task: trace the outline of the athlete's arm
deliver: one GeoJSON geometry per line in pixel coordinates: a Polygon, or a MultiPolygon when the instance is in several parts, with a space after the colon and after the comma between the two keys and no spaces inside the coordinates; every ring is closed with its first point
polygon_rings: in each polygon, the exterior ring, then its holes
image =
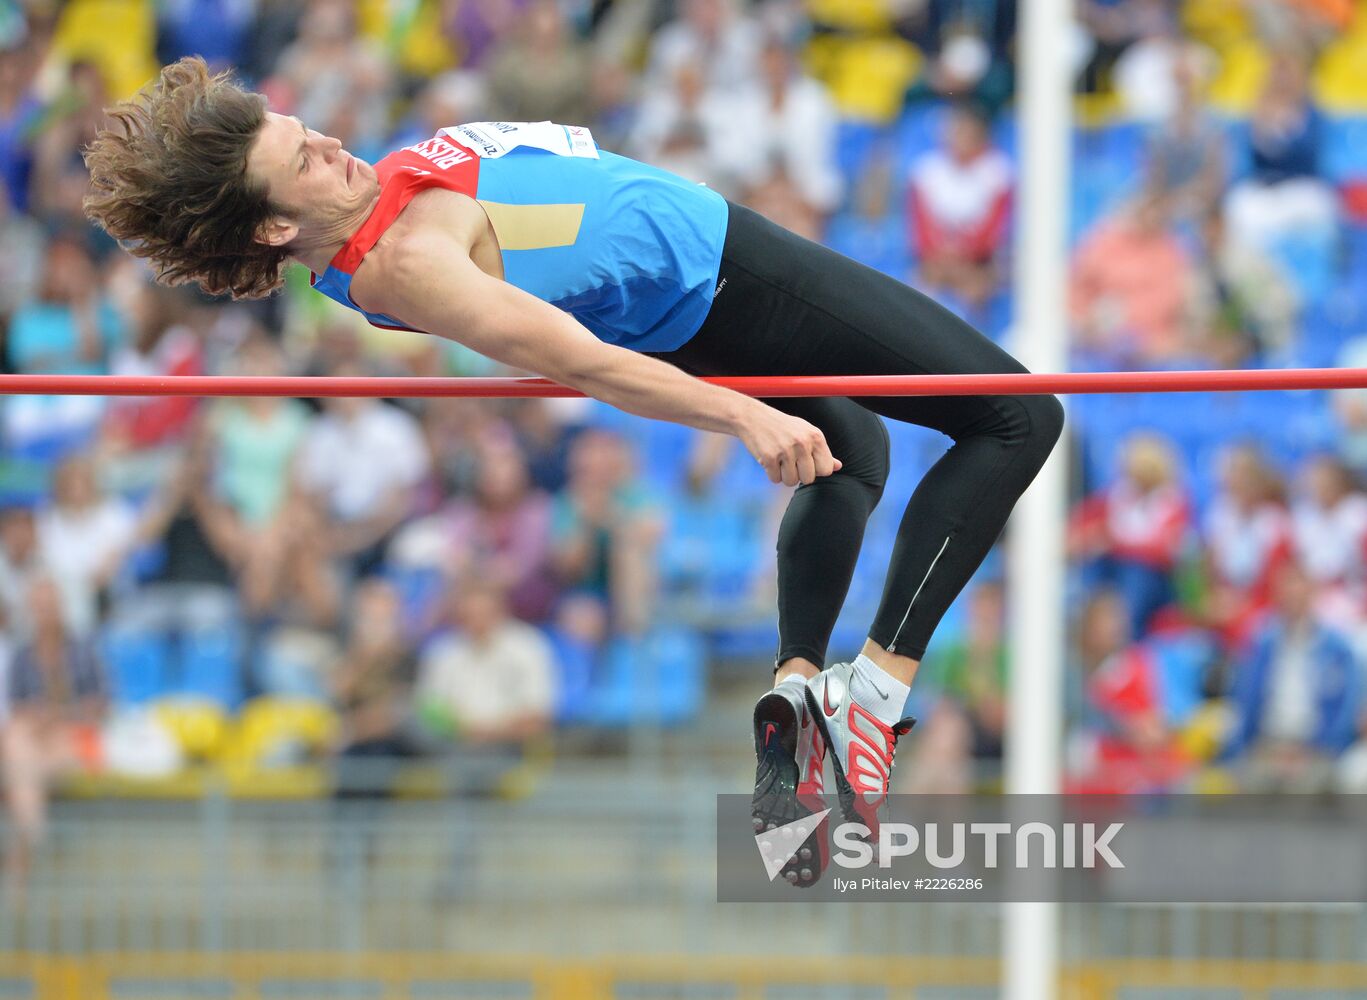
{"type": "Polygon", "coordinates": [[[735,435],[741,439],[774,482],[807,483],[840,469],[820,430],[805,420],[786,414],[745,395],[695,379],[671,365],[600,341],[567,313],[477,268],[459,239],[430,224],[405,234],[401,244],[387,248],[383,264],[352,292],[365,309],[390,315],[411,327],[459,342],[486,356],[516,368],[532,371],[634,414],[735,435]]]}

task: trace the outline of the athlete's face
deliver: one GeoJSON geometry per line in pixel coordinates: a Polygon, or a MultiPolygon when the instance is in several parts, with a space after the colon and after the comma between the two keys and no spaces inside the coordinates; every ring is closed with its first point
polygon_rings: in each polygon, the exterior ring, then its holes
{"type": "Polygon", "coordinates": [[[353,217],[372,201],[379,187],[375,168],[343,150],[340,141],[308,128],[295,117],[270,113],[248,155],[247,172],[266,186],[270,200],[282,209],[282,214],[267,225],[261,239],[274,245],[285,245],[302,235],[307,242],[334,235],[331,230],[353,217]]]}

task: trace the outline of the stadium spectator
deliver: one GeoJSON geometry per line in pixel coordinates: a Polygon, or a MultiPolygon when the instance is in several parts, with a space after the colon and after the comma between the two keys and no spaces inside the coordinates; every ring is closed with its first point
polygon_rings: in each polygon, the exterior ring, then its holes
{"type": "Polygon", "coordinates": [[[77,634],[88,633],[96,619],[95,594],[87,582],[76,578],[55,577],[52,568],[45,560],[39,543],[36,512],[29,507],[13,506],[0,511],[0,607],[3,611],[3,631],[14,641],[25,641],[31,637],[33,623],[28,612],[28,595],[33,584],[42,579],[54,579],[62,595],[64,619],[77,634]]]}
{"type": "Polygon", "coordinates": [[[1275,608],[1235,666],[1232,692],[1238,719],[1226,754],[1240,763],[1242,787],[1249,792],[1311,792],[1327,790],[1331,784],[1335,759],[1357,739],[1362,697],[1362,668],[1345,636],[1314,616],[1314,580],[1296,561],[1287,561],[1280,569],[1274,583],[1275,608]]]}
{"type": "Polygon", "coordinates": [[[441,736],[464,744],[515,750],[545,728],[555,703],[556,691],[553,656],[549,643],[538,630],[511,617],[503,588],[488,574],[477,571],[467,575],[452,592],[450,600],[450,630],[431,641],[421,655],[416,692],[418,712],[430,735],[441,736]]]}
{"type": "MultiPolygon", "coordinates": [[[[250,397],[217,401],[206,418],[206,428],[211,446],[217,495],[232,514],[252,530],[268,535],[271,523],[279,516],[287,501],[290,469],[309,429],[310,411],[300,401],[276,397],[250,397]]],[[[278,344],[259,334],[241,347],[235,368],[242,377],[265,378],[285,374],[285,362],[278,344]]]]}
{"type": "MultiPolygon", "coordinates": [[[[124,333],[120,316],[101,287],[97,269],[83,244],[71,236],[59,236],[48,242],[42,265],[42,280],[37,296],[15,309],[6,340],[6,353],[10,366],[20,373],[99,374],[107,371],[109,355],[124,333]]],[[[95,441],[105,406],[99,397],[33,395],[9,399],[4,408],[5,440],[14,452],[46,464],[95,441]]]]}
{"type": "Polygon", "coordinates": [[[82,202],[89,189],[89,181],[80,150],[93,139],[105,120],[103,108],[111,101],[101,70],[94,63],[81,60],[70,64],[64,89],[45,109],[43,129],[35,140],[33,170],[30,180],[30,195],[34,209],[45,216],[58,227],[90,233],[83,216],[82,202]]]}
{"type": "MultiPolygon", "coordinates": [[[[203,351],[197,334],[183,321],[185,298],[182,292],[148,283],[144,268],[136,261],[116,259],[110,274],[110,293],[124,319],[125,341],[113,350],[109,366],[110,374],[136,376],[202,375],[203,351]]],[[[140,475],[156,477],[157,463],[165,458],[166,451],[183,439],[200,402],[192,397],[121,397],[110,402],[102,429],[101,451],[106,464],[117,458],[121,466],[152,465],[140,475]]],[[[132,467],[120,475],[121,482],[140,477],[132,467]]]]}
{"type": "Polygon", "coordinates": [[[1141,793],[1170,789],[1190,771],[1190,763],[1181,747],[1175,719],[1171,717],[1164,675],[1152,646],[1136,640],[1123,599],[1118,593],[1104,588],[1093,593],[1083,607],[1078,625],[1078,656],[1084,682],[1088,724],[1082,733],[1085,750],[1077,754],[1073,791],[1116,794],[1141,793]]]}
{"type": "MultiPolygon", "coordinates": [[[[386,546],[395,529],[413,512],[417,488],[429,472],[431,459],[417,420],[404,411],[372,399],[328,399],[324,414],[310,427],[300,449],[297,482],[312,504],[324,551],[342,563],[349,577],[369,575],[380,567],[386,546]]],[[[354,377],[365,373],[357,366],[343,365],[334,374],[354,377]]]]}
{"type": "Polygon", "coordinates": [[[552,511],[552,565],[567,596],[561,607],[562,622],[583,639],[600,640],[610,631],[637,635],[649,624],[657,586],[654,554],[663,528],[649,495],[633,473],[631,456],[626,442],[614,433],[597,428],[582,432],[571,445],[568,481],[564,490],[554,497],[552,511]]]}
{"type": "Polygon", "coordinates": [[[1257,446],[1245,445],[1229,449],[1222,455],[1220,488],[1207,510],[1203,525],[1207,566],[1211,584],[1208,602],[1209,618],[1231,647],[1239,645],[1272,598],[1272,582],[1283,563],[1292,556],[1291,520],[1286,506],[1285,485],[1276,471],[1269,466],[1257,446]]]}
{"type": "Polygon", "coordinates": [[[1168,440],[1152,435],[1135,435],[1124,446],[1121,478],[1087,498],[1071,513],[1068,543],[1070,556],[1083,561],[1083,578],[1089,588],[1109,584],[1117,589],[1129,611],[1131,635],[1144,636],[1158,613],[1175,599],[1173,574],[1187,538],[1192,514],[1190,501],[1178,478],[1176,457],[1168,440]]]}
{"type": "Polygon", "coordinates": [[[1227,168],[1222,133],[1206,107],[1203,90],[1209,71],[1209,52],[1187,44],[1177,50],[1170,71],[1173,92],[1149,139],[1147,155],[1147,186],[1171,205],[1175,220],[1203,220],[1218,204],[1225,188],[1227,168]]]}
{"type": "Polygon", "coordinates": [[[1294,345],[1302,297],[1285,272],[1265,250],[1229,239],[1222,209],[1213,205],[1202,221],[1200,255],[1196,262],[1198,351],[1218,366],[1237,367],[1294,345]]]}
{"type": "MultiPolygon", "coordinates": [[[[279,617],[282,611],[316,625],[329,622],[336,616],[338,596],[321,546],[322,540],[304,498],[291,491],[294,467],[309,431],[311,415],[298,400],[264,397],[218,400],[205,416],[205,445],[210,466],[208,490],[197,500],[202,525],[215,548],[233,568],[244,611],[254,622],[279,617]]],[[[283,374],[284,362],[279,346],[258,333],[242,347],[235,370],[245,377],[269,377],[283,374]]]]}
{"type": "Polygon", "coordinates": [[[720,145],[709,151],[723,170],[745,193],[746,204],[785,227],[813,239],[821,239],[828,216],[840,206],[844,184],[836,164],[836,110],[824,87],[801,71],[794,52],[783,38],[769,33],[761,50],[757,79],[736,93],[725,93],[725,115],[721,118],[720,145]]]}
{"type": "Polygon", "coordinates": [[[681,0],[679,18],[660,28],[651,39],[644,86],[651,90],[670,86],[683,65],[698,65],[704,89],[730,94],[753,80],[759,63],[762,35],[759,24],[739,12],[737,0],[681,0]]]}
{"type": "Polygon", "coordinates": [[[364,764],[348,769],[353,763],[372,758],[404,757],[412,752],[410,700],[416,665],[413,647],[402,631],[399,597],[392,585],[381,578],[370,578],[357,586],[350,610],[347,644],[329,674],[331,696],[340,716],[339,750],[344,787],[352,777],[361,786],[371,777],[364,764]]]}
{"type": "Polygon", "coordinates": [[[1274,56],[1260,97],[1250,119],[1251,174],[1232,188],[1225,203],[1231,240],[1267,251],[1286,251],[1287,245],[1331,241],[1336,228],[1336,194],[1320,173],[1320,136],[1323,124],[1310,99],[1307,66],[1293,53],[1281,52],[1274,56]]]}
{"type": "Polygon", "coordinates": [[[728,174],[717,152],[728,140],[726,121],[728,109],[723,92],[709,91],[700,64],[685,62],[674,68],[669,86],[657,87],[643,97],[641,111],[625,141],[625,150],[631,156],[700,183],[704,183],[728,197],[741,198],[739,179],[728,174]]]}
{"type": "Polygon", "coordinates": [[[1070,311],[1080,346],[1096,351],[1108,364],[1140,368],[1171,362],[1187,353],[1192,337],[1194,294],[1191,256],[1170,227],[1170,207],[1165,199],[1149,191],[1111,216],[1105,217],[1083,239],[1073,257],[1070,311]]]}
{"type": "Polygon", "coordinates": [[[27,213],[29,209],[29,193],[34,154],[33,142],[37,123],[43,111],[43,104],[33,88],[33,78],[39,54],[31,46],[20,44],[0,47],[0,173],[8,206],[14,212],[27,213]]]}
{"type": "Polygon", "coordinates": [[[60,590],[51,579],[38,578],[27,589],[27,610],[32,622],[30,639],[18,648],[11,663],[8,681],[10,713],[0,734],[3,750],[4,789],[12,832],[7,844],[6,875],[20,882],[26,877],[34,848],[41,842],[45,831],[48,798],[52,783],[64,775],[97,767],[99,758],[99,725],[104,714],[108,695],[102,670],[92,643],[75,637],[64,622],[60,590]]]}
{"type": "MultiPolygon", "coordinates": [[[[140,512],[137,534],[138,547],[153,547],[157,557],[152,568],[145,571],[137,586],[120,595],[110,614],[110,633],[116,637],[121,630],[155,634],[188,645],[196,639],[208,639],[230,649],[240,649],[238,595],[226,556],[212,526],[213,510],[209,499],[211,462],[209,442],[201,432],[183,450],[174,468],[140,512]]],[[[225,708],[233,708],[242,689],[243,667],[230,658],[211,685],[207,677],[195,694],[222,699],[225,708]]],[[[180,679],[167,677],[167,686],[176,691],[180,679]]]]}
{"type": "MultiPolygon", "coordinates": [[[[7,184],[0,183],[0,272],[6,276],[0,284],[0,321],[8,327],[14,314],[20,307],[36,298],[42,282],[46,255],[47,234],[37,219],[17,209],[9,196],[7,184]]],[[[0,130],[0,145],[4,142],[4,132],[0,130]]],[[[3,67],[4,54],[0,52],[0,67],[3,67]]]]}
{"type": "Polygon", "coordinates": [[[423,508],[429,511],[439,507],[446,498],[468,494],[474,489],[477,467],[479,442],[488,434],[498,432],[500,418],[489,399],[447,397],[425,400],[422,419],[422,430],[431,458],[431,486],[435,491],[423,508]]]}
{"type": "Polygon", "coordinates": [[[577,428],[573,422],[573,412],[555,404],[576,401],[572,400],[529,399],[516,402],[509,414],[519,445],[527,460],[532,482],[535,487],[548,493],[558,492],[566,483],[569,449],[577,428]]]}
{"type": "Polygon", "coordinates": [[[122,324],[117,311],[102,291],[96,267],[85,249],[72,238],[55,238],[48,244],[38,298],[18,308],[13,318],[6,347],[9,359],[17,372],[67,374],[97,374],[108,370],[108,358],[122,336],[122,324]]]}
{"type": "Polygon", "coordinates": [[[282,113],[294,113],[312,128],[340,139],[346,148],[367,159],[380,158],[388,132],[388,114],[392,91],[391,69],[383,56],[369,41],[358,34],[356,5],[348,0],[309,0],[299,23],[299,37],[279,56],[274,79],[265,86],[279,103],[282,113]]]}
{"type": "Polygon", "coordinates": [[[590,66],[588,49],[571,34],[557,0],[533,0],[512,29],[491,51],[486,71],[488,98],[491,118],[508,121],[533,121],[550,120],[571,125],[589,125],[593,110],[589,101],[590,66]]]}
{"type": "Polygon", "coordinates": [[[1114,67],[1114,86],[1124,113],[1132,120],[1152,125],[1171,121],[1183,113],[1183,102],[1196,97],[1193,84],[1215,63],[1212,53],[1196,43],[1182,37],[1177,24],[1170,20],[1155,20],[1146,26],[1144,35],[1126,48],[1114,67]]]}
{"type": "Polygon", "coordinates": [[[1358,487],[1349,469],[1334,456],[1320,455],[1309,461],[1299,477],[1300,488],[1292,506],[1295,555],[1305,573],[1313,583],[1318,609],[1336,621],[1346,624],[1361,617],[1364,580],[1364,548],[1367,544],[1367,498],[1358,487]]]}
{"type": "Polygon", "coordinates": [[[1012,169],[1005,155],[991,144],[988,122],[979,109],[960,103],[950,113],[940,147],[922,155],[913,163],[908,188],[908,216],[920,270],[919,280],[932,289],[946,291],[978,308],[995,292],[1001,281],[1000,264],[1005,247],[1013,184],[1012,169]]]}
{"type": "MultiPolygon", "coordinates": [[[[78,454],[65,460],[54,473],[51,499],[38,514],[37,531],[43,562],[57,578],[91,590],[103,601],[107,600],[137,539],[138,520],[135,511],[121,498],[104,494],[97,482],[94,460],[88,455],[78,454]]],[[[65,623],[76,635],[86,636],[97,622],[87,620],[73,620],[65,623]]]]}
{"type": "Polygon", "coordinates": [[[527,463],[507,427],[489,432],[478,444],[473,494],[456,498],[434,516],[410,523],[396,539],[391,554],[409,568],[423,564],[460,580],[477,571],[504,589],[511,614],[527,622],[543,622],[549,615],[559,595],[550,570],[550,503],[548,495],[532,489],[527,463]]]}

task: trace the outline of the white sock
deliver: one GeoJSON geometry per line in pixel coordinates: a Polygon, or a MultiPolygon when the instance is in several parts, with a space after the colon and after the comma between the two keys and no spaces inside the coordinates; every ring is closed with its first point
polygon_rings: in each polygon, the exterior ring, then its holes
{"type": "Polygon", "coordinates": [[[909,686],[892,677],[872,660],[861,653],[853,662],[850,687],[850,695],[856,703],[890,727],[895,725],[904,718],[905,704],[910,692],[909,686]]]}
{"type": "Polygon", "coordinates": [[[775,686],[775,690],[780,690],[797,698],[800,704],[803,698],[806,685],[806,678],[795,672],[790,674],[775,686]]]}

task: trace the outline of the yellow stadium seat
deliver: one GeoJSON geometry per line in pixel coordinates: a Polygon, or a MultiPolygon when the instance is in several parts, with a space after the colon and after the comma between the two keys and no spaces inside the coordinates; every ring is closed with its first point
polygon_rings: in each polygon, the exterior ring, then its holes
{"type": "Polygon", "coordinates": [[[1314,92],[1318,103],[1327,111],[1338,114],[1367,114],[1367,15],[1359,8],[1354,28],[1337,39],[1324,50],[1317,64],[1313,81],[1314,92]]]}
{"type": "Polygon", "coordinates": [[[1221,55],[1231,47],[1246,41],[1254,36],[1254,29],[1243,0],[1190,0],[1183,7],[1181,16],[1184,33],[1194,40],[1205,44],[1221,55]]]}
{"type": "Polygon", "coordinates": [[[1227,742],[1234,723],[1232,708],[1225,702],[1212,702],[1203,705],[1195,712],[1178,734],[1178,743],[1184,753],[1193,760],[1204,761],[1213,759],[1227,742]]]}
{"type": "Polygon", "coordinates": [[[1208,95],[1211,105],[1219,111],[1238,116],[1246,116],[1251,110],[1261,89],[1269,64],[1267,53],[1260,44],[1249,38],[1228,48],[1223,54],[1220,68],[1208,91],[1208,95]]]}
{"type": "Polygon", "coordinates": [[[268,764],[274,756],[283,753],[291,743],[314,753],[327,749],[335,737],[338,725],[337,717],[328,706],[313,699],[264,697],[255,699],[245,705],[223,751],[224,762],[237,766],[259,767],[268,764]]]}
{"type": "Polygon", "coordinates": [[[220,754],[226,742],[230,722],[221,706],[207,700],[174,698],[160,701],[154,707],[155,717],[173,736],[188,760],[213,760],[220,754]]]}
{"type": "Polygon", "coordinates": [[[889,36],[847,38],[827,36],[815,38],[809,47],[808,64],[813,73],[826,84],[843,117],[877,123],[888,123],[895,119],[903,107],[906,90],[920,72],[923,61],[920,51],[912,44],[902,39],[889,36]]]}
{"type": "Polygon", "coordinates": [[[156,76],[159,69],[154,56],[155,36],[155,16],[151,0],[73,0],[63,8],[57,24],[53,42],[54,50],[66,61],[90,61],[99,67],[111,97],[121,99],[130,96],[156,76]]]}

